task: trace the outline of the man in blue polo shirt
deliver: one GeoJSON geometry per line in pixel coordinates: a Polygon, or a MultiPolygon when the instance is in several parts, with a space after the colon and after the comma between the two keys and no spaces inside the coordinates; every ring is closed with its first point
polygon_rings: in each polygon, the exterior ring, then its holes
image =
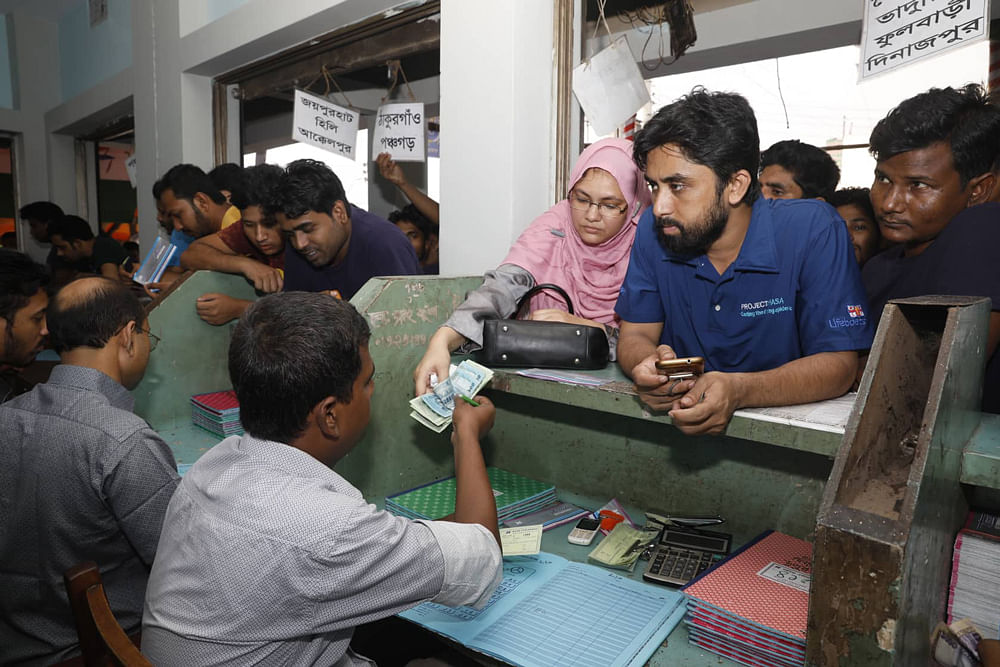
{"type": "Polygon", "coordinates": [[[654,410],[668,410],[676,427],[688,434],[723,432],[736,408],[809,402],[838,396],[849,390],[857,371],[858,351],[871,347],[872,329],[859,272],[843,222],[828,204],[815,200],[767,200],[760,197],[758,181],[759,143],[754,113],[744,98],[732,93],[711,93],[700,88],[659,111],[635,138],[635,157],[652,191],[653,205],[640,220],[629,267],[615,311],[622,318],[618,357],[622,369],[633,378],[641,399],[654,410]],[[679,356],[704,356],[706,374],[677,384],[655,368],[655,362],[679,356]]]}

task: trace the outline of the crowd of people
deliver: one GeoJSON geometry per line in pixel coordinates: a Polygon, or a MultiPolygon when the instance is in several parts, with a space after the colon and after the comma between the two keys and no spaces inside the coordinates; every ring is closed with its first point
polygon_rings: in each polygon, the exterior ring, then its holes
{"type": "MultiPolygon", "coordinates": [[[[0,473],[5,530],[0,538],[0,644],[13,664],[44,664],[79,651],[60,573],[81,560],[97,560],[116,616],[156,664],[202,665],[259,663],[366,664],[350,647],[354,627],[382,619],[427,599],[450,605],[484,605],[501,576],[496,510],[478,443],[494,422],[493,404],[456,402],[452,440],[457,480],[456,514],[447,521],[415,522],[377,510],[333,467],[359,440],[369,420],[374,371],[367,321],[347,302],[372,276],[437,272],[438,205],[410,183],[388,155],[377,157],[379,172],[411,202],[386,220],[349,203],[339,177],[325,164],[304,159],[282,167],[223,165],[208,173],[187,164],[172,167],[153,187],[159,222],[182,250],[165,283],[190,268],[240,274],[263,296],[252,302],[213,292],[196,299],[197,314],[211,326],[237,320],[227,363],[246,432],[212,447],[180,480],[169,445],[132,411],[131,397],[155,344],[138,291],[128,287],[134,257],[52,203],[38,202],[20,210],[36,241],[53,244],[46,267],[11,249],[0,249],[0,450],[7,464],[0,473]],[[48,345],[61,356],[47,381],[30,388],[16,373],[48,345]]],[[[641,401],[688,434],[720,433],[738,408],[809,402],[842,395],[860,378],[883,306],[891,299],[932,293],[991,297],[982,410],[1000,413],[1000,275],[997,271],[1000,155],[1000,110],[978,85],[926,91],[902,102],[875,126],[869,146],[877,164],[872,188],[837,189],[840,169],[825,150],[797,141],[782,141],[761,152],[754,111],[741,95],[697,89],[660,109],[630,141],[604,138],[582,151],[563,199],[528,226],[501,262],[435,332],[413,374],[417,395],[447,374],[451,353],[481,347],[484,320],[514,315],[519,300],[535,285],[554,283],[568,292],[576,312],[549,292],[533,296],[523,317],[600,328],[641,401]],[[674,381],[656,364],[677,357],[703,356],[705,373],[674,381]]]]}

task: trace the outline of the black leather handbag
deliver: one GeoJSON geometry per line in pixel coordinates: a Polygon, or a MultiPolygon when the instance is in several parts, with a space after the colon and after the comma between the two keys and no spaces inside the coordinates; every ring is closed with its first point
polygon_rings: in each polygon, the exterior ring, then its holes
{"type": "Polygon", "coordinates": [[[607,365],[609,358],[609,349],[606,332],[603,328],[568,323],[525,320],[516,319],[523,308],[535,294],[547,290],[555,291],[565,300],[569,314],[574,314],[573,304],[567,293],[557,285],[545,283],[531,288],[519,301],[512,319],[484,320],[483,347],[473,355],[478,362],[490,367],[531,367],[573,369],[600,369],[607,365]]]}

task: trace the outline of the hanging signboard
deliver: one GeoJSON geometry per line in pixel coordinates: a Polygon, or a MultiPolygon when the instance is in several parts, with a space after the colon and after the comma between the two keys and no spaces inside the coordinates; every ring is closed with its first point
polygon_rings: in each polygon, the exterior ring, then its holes
{"type": "Polygon", "coordinates": [[[925,58],[987,38],[989,24],[989,0],[865,0],[865,8],[859,77],[861,81],[925,58]]]}
{"type": "Polygon", "coordinates": [[[296,89],[294,102],[292,139],[299,142],[310,144],[350,159],[354,159],[359,120],[359,113],[332,103],[325,99],[296,89]]]}
{"type": "Polygon", "coordinates": [[[574,68],[572,85],[574,93],[595,132],[601,136],[611,134],[650,100],[648,90],[625,37],[619,37],[611,45],[574,68]]]}
{"type": "Polygon", "coordinates": [[[425,161],[425,123],[423,103],[393,103],[380,106],[377,112],[374,124],[372,150],[373,154],[388,153],[394,161],[406,161],[421,162],[425,161]]]}

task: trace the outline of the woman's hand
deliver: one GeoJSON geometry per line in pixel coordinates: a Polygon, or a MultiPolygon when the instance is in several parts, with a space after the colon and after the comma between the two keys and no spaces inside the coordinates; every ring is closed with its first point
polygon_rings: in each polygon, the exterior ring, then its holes
{"type": "Polygon", "coordinates": [[[414,395],[418,396],[432,391],[431,382],[432,373],[436,378],[436,382],[441,382],[449,377],[451,352],[459,347],[466,339],[460,334],[449,327],[442,326],[437,330],[428,343],[427,349],[423,357],[418,364],[413,375],[415,384],[414,395]]]}
{"type": "Polygon", "coordinates": [[[538,321],[561,322],[599,328],[604,328],[604,325],[598,322],[573,315],[559,309],[552,308],[550,309],[541,309],[533,311],[530,315],[529,319],[538,321]]]}

